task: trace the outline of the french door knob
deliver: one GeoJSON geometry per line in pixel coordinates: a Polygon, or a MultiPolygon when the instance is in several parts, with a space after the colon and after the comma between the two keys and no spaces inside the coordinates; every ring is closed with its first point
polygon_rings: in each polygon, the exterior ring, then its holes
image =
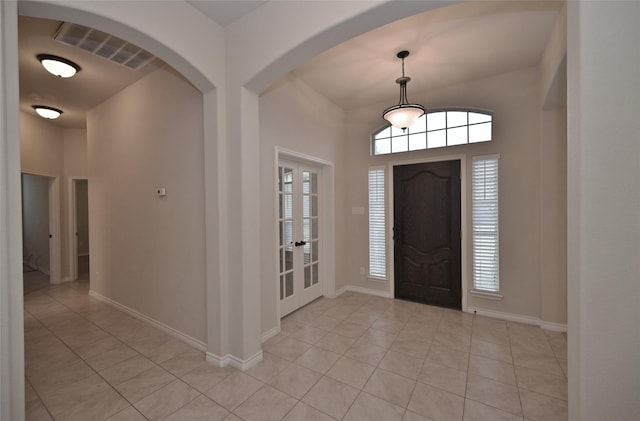
{"type": "Polygon", "coordinates": [[[304,241],[299,241],[301,242],[296,242],[293,244],[297,247],[306,245],[306,242],[304,241]]]}

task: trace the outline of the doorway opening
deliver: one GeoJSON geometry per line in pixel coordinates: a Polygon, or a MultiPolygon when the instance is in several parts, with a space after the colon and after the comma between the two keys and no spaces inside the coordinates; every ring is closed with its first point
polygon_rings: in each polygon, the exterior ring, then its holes
{"type": "Polygon", "coordinates": [[[292,151],[276,148],[276,157],[277,185],[276,189],[277,251],[276,261],[278,277],[277,292],[279,319],[322,296],[333,297],[335,293],[335,236],[333,206],[334,198],[333,164],[329,162],[292,151]]]}
{"type": "Polygon", "coordinates": [[[24,294],[29,293],[53,283],[60,282],[59,232],[60,234],[58,205],[59,195],[58,177],[39,174],[23,172],[21,176],[23,261],[24,294]]]}
{"type": "Polygon", "coordinates": [[[69,255],[70,279],[86,282],[90,280],[89,220],[88,201],[88,179],[83,177],[75,177],[69,179],[69,222],[69,255]]]}

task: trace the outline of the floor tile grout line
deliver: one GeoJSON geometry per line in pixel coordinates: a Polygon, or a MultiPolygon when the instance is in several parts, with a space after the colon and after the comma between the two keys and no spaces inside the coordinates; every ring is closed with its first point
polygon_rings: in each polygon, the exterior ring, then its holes
{"type": "MultiPolygon", "coordinates": [[[[59,340],[73,353],[81,360],[97,375],[116,393],[138,412],[140,412],[137,408],[134,403],[130,401],[114,386],[118,385],[113,385],[106,379],[101,375],[99,371],[94,368],[90,363],[81,356],[74,350],[62,339],[54,332],[48,327],[43,325],[49,331],[59,340]]],[[[60,301],[55,297],[45,294],[59,303],[65,307],[71,312],[86,320],[91,323],[95,326],[126,346],[134,350],[138,355],[142,356],[150,361],[155,367],[159,367],[166,371],[176,379],[168,383],[167,384],[171,383],[176,380],[179,380],[186,384],[183,380],[167,370],[154,361],[150,359],[130,346],[119,338],[97,325],[92,321],[88,319],[81,314],[75,311],[69,307],[64,303],[60,301]]],[[[153,393],[165,386],[166,384],[152,391],[148,394],[138,400],[138,402],[144,399],[153,393]]],[[[123,361],[122,361],[104,369],[112,368],[123,361]]],[[[101,355],[105,353],[111,351],[109,350],[104,352],[96,355],[101,355]]],[[[153,366],[147,370],[143,371],[144,372],[148,371],[154,368],[153,366]]],[[[135,356],[131,357],[131,358],[124,360],[125,361],[137,357],[135,356]]],[[[97,342],[99,341],[95,341],[90,343],[89,345],[97,342]]],[[[125,382],[131,380],[131,378],[121,383],[121,384],[125,382]]],[[[50,411],[42,401],[46,408],[48,412],[50,411]]],[[[192,386],[187,384],[190,388],[192,386]]],[[[116,309],[115,311],[120,311],[116,309]]],[[[39,319],[37,320],[41,323],[39,319]]],[[[88,376],[84,378],[91,377],[88,376]]],[[[136,377],[137,375],[132,377],[136,377]]]]}
{"type": "MultiPolygon", "coordinates": [[[[386,314],[390,314],[387,319],[391,322],[395,321],[396,322],[401,321],[402,325],[402,329],[398,329],[400,333],[395,335],[393,342],[397,341],[400,337],[400,335],[411,321],[411,315],[405,316],[407,317],[401,315],[402,311],[397,312],[391,311],[394,307],[393,303],[385,305],[385,310],[379,313],[376,318],[372,320],[372,322],[367,324],[363,323],[355,323],[367,328],[356,337],[353,337],[334,332],[336,330],[337,326],[330,331],[325,331],[323,337],[331,333],[354,340],[343,352],[339,353],[339,357],[334,361],[324,373],[322,373],[318,379],[300,399],[293,397],[292,398],[296,400],[296,405],[301,402],[304,398],[315,386],[323,377],[328,377],[335,381],[342,382],[331,377],[328,374],[342,358],[352,358],[345,356],[352,348],[359,344],[363,344],[360,340],[365,333],[371,329],[375,329],[373,326],[376,322],[386,314]]],[[[418,375],[418,379],[407,378],[413,382],[413,388],[407,404],[404,408],[404,415],[406,415],[410,403],[413,396],[422,371],[431,352],[431,348],[433,345],[443,321],[446,319],[443,316],[444,313],[440,313],[438,320],[435,324],[436,326],[435,335],[430,335],[430,339],[428,342],[428,347],[425,354],[421,359],[422,361],[418,375]]],[[[358,393],[343,416],[349,413],[355,402],[365,391],[364,389],[377,369],[388,371],[381,367],[380,366],[386,357],[392,350],[393,343],[391,343],[388,347],[384,346],[384,353],[381,358],[378,359],[377,364],[370,364],[369,361],[363,361],[353,357],[353,359],[367,365],[374,367],[374,370],[368,375],[366,380],[361,388],[359,388],[358,393]]],[[[515,372],[515,367],[523,367],[539,373],[551,375],[554,373],[548,373],[542,370],[514,364],[514,351],[511,345],[511,336],[512,330],[507,323],[507,334],[509,350],[512,362],[512,364],[509,364],[513,369],[516,383],[515,385],[517,390],[520,403],[521,416],[524,416],[524,410],[520,390],[530,390],[524,387],[521,388],[518,382],[518,378],[515,372]]],[[[113,335],[103,327],[97,325],[93,320],[87,319],[84,314],[78,312],[70,307],[64,302],[60,301],[60,298],[44,293],[42,294],[48,297],[64,307],[66,311],[76,315],[92,324],[108,334],[119,342],[129,346],[128,343],[113,335]]],[[[471,323],[471,327],[469,335],[470,340],[469,340],[467,360],[467,368],[466,372],[467,376],[467,382],[465,383],[464,402],[468,399],[475,402],[475,400],[467,398],[467,394],[468,378],[471,373],[470,360],[475,354],[471,352],[471,347],[475,330],[479,327],[476,324],[476,316],[473,316],[471,323]]],[[[34,320],[54,337],[60,341],[67,348],[81,360],[87,362],[84,358],[79,356],[75,350],[68,345],[63,339],[50,328],[48,326],[44,326],[40,319],[29,311],[25,309],[26,312],[34,318],[34,320]]],[[[353,323],[348,319],[351,317],[362,308],[366,306],[368,301],[364,301],[355,306],[351,305],[351,310],[347,316],[339,321],[338,325],[348,322],[353,323]]],[[[259,389],[237,406],[236,409],[243,405],[248,400],[260,390],[266,386],[273,387],[268,383],[271,379],[279,374],[282,370],[271,376],[267,382],[265,382],[255,377],[262,385],[259,389]]],[[[551,347],[551,343],[548,335],[544,335],[545,339],[548,346],[550,346],[554,356],[554,361],[559,365],[560,360],[559,359],[555,349],[551,347]]],[[[181,376],[178,376],[170,372],[170,373],[174,378],[179,380],[183,383],[187,383],[181,378],[197,369],[196,366],[189,371],[181,376]]],[[[315,344],[321,339],[318,339],[314,342],[308,342],[289,335],[284,335],[308,344],[310,349],[316,346],[315,344]]],[[[151,360],[143,354],[134,349],[139,355],[153,363],[154,365],[166,370],[161,364],[151,360]]],[[[198,393],[196,397],[187,402],[175,411],[176,412],[194,400],[205,394],[196,389],[198,393]]],[[[563,399],[533,390],[532,392],[557,400],[563,401],[563,399]]],[[[474,374],[474,375],[511,386],[513,385],[502,381],[483,376],[479,374],[474,374]]],[[[113,389],[115,389],[97,370],[90,366],[91,370],[104,380],[113,389]]],[[[343,304],[341,303],[335,303],[334,306],[328,308],[323,312],[327,312],[343,304]]],[[[294,361],[289,361],[285,359],[289,364],[296,364],[297,366],[304,367],[294,361]]],[[[309,321],[302,324],[296,323],[302,326],[302,328],[309,326],[309,321]]],[[[482,402],[479,402],[485,405],[504,411],[504,410],[482,402]]],[[[559,375],[556,377],[563,377],[566,382],[566,374],[563,370],[563,375],[559,375]]],[[[389,371],[389,372],[405,378],[402,374],[395,373],[394,371],[389,371]]],[[[504,365],[507,362],[491,359],[504,365]]],[[[404,352],[396,350],[398,352],[402,354],[411,356],[411,354],[404,354],[404,352]]],[[[125,398],[125,401],[129,402],[134,408],[136,410],[138,409],[125,398]]],[[[457,324],[457,320],[450,320],[452,323],[457,324]]],[[[464,415],[465,406],[463,402],[463,417],[464,415]]],[[[441,389],[436,386],[432,386],[435,388],[446,391],[445,389],[441,389]]],[[[426,340],[426,338],[418,337],[418,339],[426,340]]],[[[464,322],[459,325],[464,328],[464,322]]],[[[125,360],[126,361],[136,357],[135,356],[125,360]]],[[[68,296],[59,296],[64,299],[68,296]]],[[[289,411],[289,412],[293,409],[294,405],[289,411]]],[[[45,405],[45,408],[48,412],[48,409],[45,405]]],[[[396,405],[395,403],[391,402],[391,404],[396,405]]],[[[406,311],[410,313],[410,309],[406,311]]],[[[416,323],[420,323],[420,321],[416,321],[416,323]]],[[[224,377],[223,379],[219,381],[224,381],[224,377]]],[[[117,363],[112,366],[118,365],[117,363]]],[[[71,299],[74,297],[68,297],[71,299]]]]}
{"type": "Polygon", "coordinates": [[[41,404],[44,409],[48,413],[52,420],[55,419],[49,408],[46,406],[40,395],[40,394],[33,385],[31,381],[25,376],[25,380],[26,380],[41,404]]]}
{"type": "MultiPolygon", "coordinates": [[[[197,391],[198,393],[199,394],[192,399],[188,401],[181,406],[165,416],[165,417],[162,419],[167,418],[176,413],[194,401],[202,396],[208,399],[210,399],[208,397],[198,390],[190,386],[190,385],[178,378],[177,380],[182,382],[183,383],[187,386],[197,391]]],[[[138,409],[139,408],[135,407],[132,403],[132,406],[140,413],[144,416],[138,409]]],[[[140,401],[141,401],[151,395],[148,395],[144,398],[140,399],[140,401]]],[[[145,416],[146,420],[150,419],[145,416]]],[[[169,383],[166,385],[173,383],[173,381],[169,383]]],[[[227,418],[228,414],[224,417],[227,418]]],[[[225,410],[227,409],[223,407],[225,410]]],[[[231,413],[230,411],[227,412],[231,413]]]]}
{"type": "MultiPolygon", "coordinates": [[[[323,374],[318,379],[307,391],[298,401],[307,404],[303,402],[304,397],[306,397],[311,390],[325,377],[327,377],[334,381],[336,381],[342,384],[344,384],[348,386],[353,387],[329,376],[328,377],[328,373],[342,357],[349,358],[345,356],[349,349],[350,349],[357,344],[358,339],[362,336],[362,334],[358,336],[358,337],[354,343],[342,353],[341,353],[339,358],[335,361],[327,371],[323,374]]],[[[361,393],[363,393],[366,386],[366,385],[375,371],[378,367],[380,362],[378,362],[378,363],[372,372],[368,377],[367,380],[363,386],[363,387],[358,390],[358,393],[353,401],[345,413],[341,418],[344,418],[349,412],[349,411],[361,393]]],[[[319,409],[314,407],[314,409],[315,409],[323,413],[332,418],[330,415],[319,409]]],[[[330,333],[334,333],[335,327],[333,330],[329,331],[325,334],[325,336],[330,333]]],[[[300,367],[307,368],[297,364],[294,360],[291,364],[295,364],[300,367]]],[[[342,336],[346,337],[346,336],[336,333],[334,334],[342,336]]],[[[363,303],[358,309],[362,308],[364,305],[363,303]]],[[[336,327],[341,324],[344,320],[339,323],[336,327]]],[[[368,330],[373,323],[366,329],[368,330]]],[[[352,314],[359,310],[355,310],[352,314]]],[[[349,337],[349,339],[355,339],[350,337],[349,337]]],[[[312,347],[316,345],[312,344],[312,347]]],[[[327,316],[325,317],[329,317],[331,316],[327,316]]],[[[308,325],[308,323],[304,325],[308,325]]],[[[320,340],[316,341],[317,342],[320,340]]],[[[306,350],[305,353],[307,352],[306,350]]]]}
{"type": "Polygon", "coordinates": [[[522,418],[524,418],[525,417],[524,406],[522,403],[522,399],[520,391],[520,386],[519,386],[517,370],[515,368],[515,361],[516,363],[513,353],[513,348],[511,345],[511,332],[507,323],[507,336],[509,340],[509,346],[511,354],[512,361],[514,362],[514,374],[516,383],[516,387],[518,392],[518,396],[522,418]]]}

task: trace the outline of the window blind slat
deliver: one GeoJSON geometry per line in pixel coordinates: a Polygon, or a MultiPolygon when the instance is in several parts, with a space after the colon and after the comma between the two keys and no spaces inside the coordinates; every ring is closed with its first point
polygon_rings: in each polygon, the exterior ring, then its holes
{"type": "Polygon", "coordinates": [[[369,171],[369,260],[369,275],[379,277],[386,277],[386,244],[385,221],[385,202],[384,179],[384,168],[370,168],[369,171]]]}
{"type": "Polygon", "coordinates": [[[499,241],[498,218],[498,158],[493,158],[474,160],[472,166],[472,199],[473,239],[473,287],[477,290],[492,292],[499,292],[499,241]]]}

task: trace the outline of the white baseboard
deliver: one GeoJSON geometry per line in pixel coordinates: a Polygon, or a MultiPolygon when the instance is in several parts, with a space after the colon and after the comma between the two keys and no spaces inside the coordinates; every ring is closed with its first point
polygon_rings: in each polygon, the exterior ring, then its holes
{"type": "Polygon", "coordinates": [[[261,349],[260,351],[256,353],[256,354],[245,360],[240,359],[232,355],[228,354],[223,357],[221,357],[209,352],[206,353],[206,361],[214,364],[219,367],[223,367],[230,366],[240,370],[245,371],[249,369],[257,364],[262,361],[263,357],[263,353],[261,349]]]}
{"type": "Polygon", "coordinates": [[[281,330],[280,324],[278,322],[278,326],[275,327],[262,334],[261,341],[262,344],[278,334],[281,330]]]}
{"type": "Polygon", "coordinates": [[[98,293],[93,290],[89,290],[89,296],[114,307],[130,315],[155,327],[176,338],[201,351],[206,352],[207,348],[206,343],[194,338],[179,331],[165,324],[128,307],[98,293]]]}
{"type": "Polygon", "coordinates": [[[333,299],[334,298],[336,298],[342,294],[347,291],[348,286],[345,286],[335,291],[333,299]]]}
{"type": "Polygon", "coordinates": [[[537,326],[543,329],[554,331],[563,332],[567,332],[567,325],[541,321],[539,318],[514,314],[483,309],[472,307],[468,307],[466,312],[499,319],[504,320],[537,326]]]}
{"type": "Polygon", "coordinates": [[[543,329],[551,331],[560,332],[567,332],[568,329],[567,324],[562,324],[550,322],[540,321],[540,327],[543,329]]]}
{"type": "MultiPolygon", "coordinates": [[[[347,291],[355,292],[360,293],[377,296],[385,298],[392,298],[390,292],[388,291],[383,291],[369,288],[349,285],[345,287],[347,291]]],[[[344,292],[343,290],[341,293],[344,292]]]]}

